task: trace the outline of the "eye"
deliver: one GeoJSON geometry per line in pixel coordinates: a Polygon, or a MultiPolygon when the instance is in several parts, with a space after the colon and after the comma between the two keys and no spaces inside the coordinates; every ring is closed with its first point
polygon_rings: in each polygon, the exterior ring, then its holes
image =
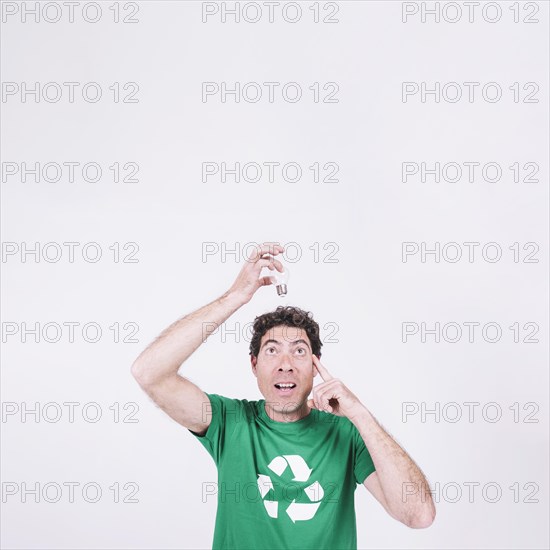
{"type": "Polygon", "coordinates": [[[275,350],[275,349],[274,347],[273,347],[266,348],[266,351],[269,352],[271,350],[275,350]]]}
{"type": "Polygon", "coordinates": [[[298,348],[297,351],[299,351],[303,352],[302,355],[306,353],[306,350],[303,348],[298,348]]]}

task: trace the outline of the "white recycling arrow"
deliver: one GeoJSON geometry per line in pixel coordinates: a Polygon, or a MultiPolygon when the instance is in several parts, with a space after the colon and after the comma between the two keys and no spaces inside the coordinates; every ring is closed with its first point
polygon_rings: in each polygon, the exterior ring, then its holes
{"type": "Polygon", "coordinates": [[[307,481],[312,471],[308,466],[304,459],[299,455],[282,455],[274,458],[268,466],[268,467],[280,477],[285,470],[288,462],[294,476],[293,481],[307,481]]]}
{"type": "Polygon", "coordinates": [[[273,485],[271,480],[269,476],[261,474],[258,474],[258,481],[257,479],[258,486],[262,499],[263,499],[270,489],[273,489],[273,485]]]}
{"type": "Polygon", "coordinates": [[[315,503],[296,503],[294,499],[289,506],[286,511],[291,520],[295,523],[298,520],[308,520],[312,518],[315,514],[321,502],[315,503]]]}
{"type": "Polygon", "coordinates": [[[293,481],[307,481],[312,471],[308,466],[304,459],[299,455],[283,455],[288,462],[294,475],[293,481]]]}
{"type": "Polygon", "coordinates": [[[278,516],[278,502],[276,501],[264,500],[264,505],[270,517],[275,518],[279,517],[278,516]]]}
{"type": "MultiPolygon", "coordinates": [[[[295,498],[291,503],[286,510],[289,517],[294,523],[299,520],[309,520],[314,517],[324,496],[324,490],[318,481],[316,481],[304,489],[304,490],[311,503],[297,503],[295,498]]],[[[303,458],[299,455],[282,455],[274,458],[268,466],[277,476],[281,476],[289,465],[294,476],[293,480],[303,482],[308,480],[313,469],[309,467],[303,458]]],[[[266,496],[270,489],[273,489],[273,484],[269,475],[257,474],[258,478],[257,482],[262,499],[266,496]]],[[[278,501],[263,500],[265,508],[270,517],[274,518],[278,518],[278,501]]]]}
{"type": "Polygon", "coordinates": [[[281,456],[277,456],[272,460],[268,466],[271,470],[279,476],[284,472],[287,466],[287,461],[281,456]]]}

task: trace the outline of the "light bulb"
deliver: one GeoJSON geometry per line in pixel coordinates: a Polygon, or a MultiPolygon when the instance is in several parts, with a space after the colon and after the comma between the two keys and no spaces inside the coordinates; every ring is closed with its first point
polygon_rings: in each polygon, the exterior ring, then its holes
{"type": "Polygon", "coordinates": [[[289,277],[289,272],[287,267],[285,265],[283,273],[275,269],[273,271],[266,268],[267,272],[264,276],[268,277],[272,284],[276,285],[277,294],[280,296],[285,296],[287,293],[287,285],[289,277]]]}
{"type": "Polygon", "coordinates": [[[289,277],[289,272],[287,267],[285,265],[283,273],[275,269],[271,272],[270,279],[275,286],[276,284],[276,289],[279,296],[285,296],[287,293],[287,285],[289,277]]]}

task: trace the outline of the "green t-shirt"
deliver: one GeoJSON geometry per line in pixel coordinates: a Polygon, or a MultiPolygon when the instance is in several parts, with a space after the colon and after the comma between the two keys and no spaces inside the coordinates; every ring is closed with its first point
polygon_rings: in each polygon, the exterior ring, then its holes
{"type": "Polygon", "coordinates": [[[210,403],[204,404],[203,413],[208,406],[212,412],[212,421],[203,437],[189,430],[201,443],[213,458],[218,470],[218,481],[203,489],[203,498],[217,498],[218,504],[212,550],[279,550],[357,550],[357,540],[354,494],[357,485],[362,483],[375,469],[372,459],[357,429],[349,419],[314,409],[305,417],[295,422],[273,421],[265,411],[265,400],[248,401],[207,393],[210,403]]]}

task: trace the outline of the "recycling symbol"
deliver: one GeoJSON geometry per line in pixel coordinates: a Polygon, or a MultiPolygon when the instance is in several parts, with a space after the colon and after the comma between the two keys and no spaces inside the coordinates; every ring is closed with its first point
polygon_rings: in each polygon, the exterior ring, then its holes
{"type": "MultiPolygon", "coordinates": [[[[294,523],[298,520],[309,520],[313,518],[317,511],[320,505],[324,495],[324,490],[317,480],[303,489],[310,502],[297,502],[295,497],[285,511],[294,523]]],[[[267,467],[280,478],[289,465],[293,475],[293,481],[298,482],[308,482],[312,469],[308,467],[304,459],[299,455],[282,455],[274,458],[267,467]]],[[[273,518],[279,518],[279,502],[275,500],[270,500],[265,498],[269,491],[274,489],[273,483],[269,475],[258,474],[257,484],[266,510],[269,516],[273,518]]]]}

